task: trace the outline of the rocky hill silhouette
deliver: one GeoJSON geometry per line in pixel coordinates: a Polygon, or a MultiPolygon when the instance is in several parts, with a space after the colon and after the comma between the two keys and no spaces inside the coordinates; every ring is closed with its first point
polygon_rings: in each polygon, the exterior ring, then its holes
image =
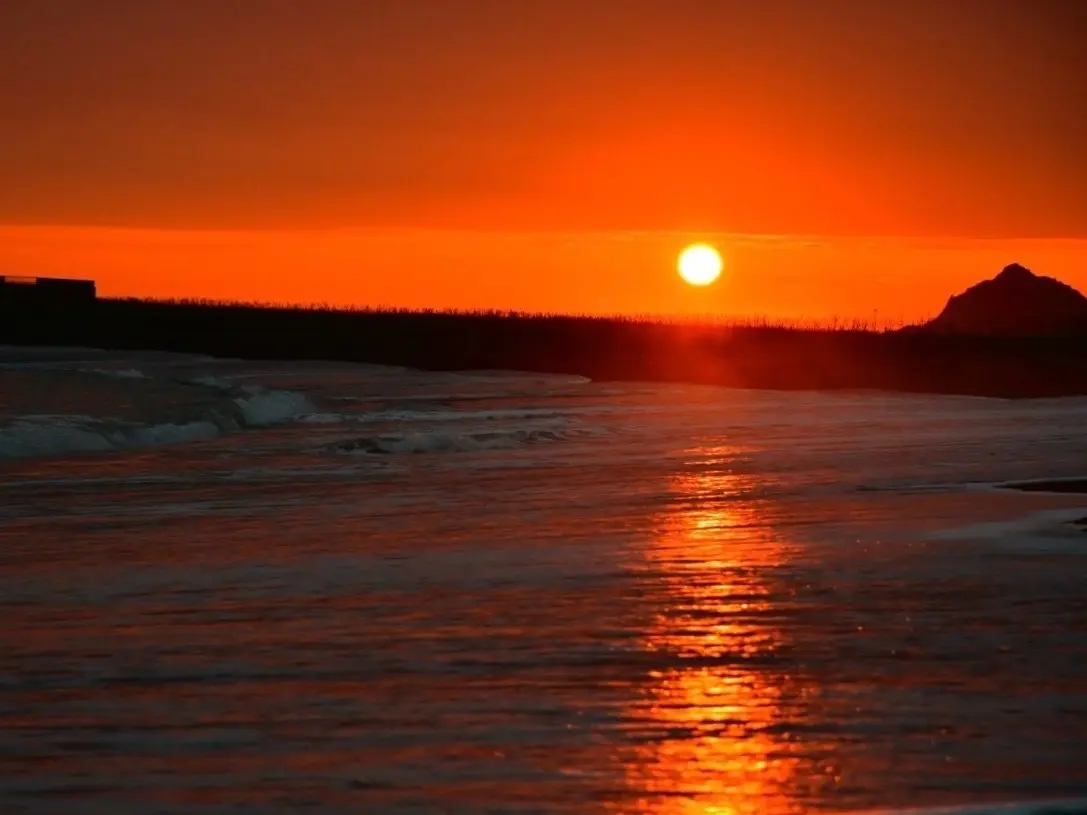
{"type": "Polygon", "coordinates": [[[931,331],[959,334],[1016,336],[1043,336],[1087,334],[1087,298],[1074,288],[1053,278],[1037,275],[1016,262],[1002,269],[996,277],[981,282],[950,298],[938,316],[922,327],[931,331]]]}

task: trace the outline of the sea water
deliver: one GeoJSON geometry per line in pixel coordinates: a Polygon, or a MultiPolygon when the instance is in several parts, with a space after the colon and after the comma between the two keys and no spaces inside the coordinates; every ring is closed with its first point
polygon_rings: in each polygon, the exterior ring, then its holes
{"type": "MultiPolygon", "coordinates": [[[[499,371],[439,373],[329,362],[249,362],[172,354],[0,348],[0,812],[39,813],[199,812],[550,813],[798,813],[1087,797],[1087,531],[1087,496],[1019,492],[1002,487],[1007,481],[1087,475],[1087,399],[1012,401],[947,396],[749,391],[499,371]]],[[[1076,803],[1018,811],[1087,812],[1076,803]]]]}

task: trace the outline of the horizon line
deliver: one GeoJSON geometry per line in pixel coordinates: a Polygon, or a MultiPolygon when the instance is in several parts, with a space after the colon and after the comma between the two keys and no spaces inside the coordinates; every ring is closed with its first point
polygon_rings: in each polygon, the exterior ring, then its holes
{"type": "Polygon", "coordinates": [[[57,223],[53,222],[18,223],[0,221],[0,232],[25,232],[49,230],[62,230],[87,233],[129,233],[175,235],[226,235],[239,237],[284,236],[364,237],[383,235],[502,236],[608,237],[616,239],[647,238],[673,236],[691,239],[712,237],[742,239],[770,243],[787,241],[808,242],[861,241],[890,242],[906,241],[919,243],[953,241],[984,243],[1016,242],[1086,243],[1087,236],[1049,235],[1023,235],[1009,236],[966,234],[955,234],[835,232],[831,233],[743,231],[722,229],[676,228],[672,227],[656,229],[588,228],[575,229],[533,228],[501,228],[405,226],[270,227],[216,227],[57,223]]]}

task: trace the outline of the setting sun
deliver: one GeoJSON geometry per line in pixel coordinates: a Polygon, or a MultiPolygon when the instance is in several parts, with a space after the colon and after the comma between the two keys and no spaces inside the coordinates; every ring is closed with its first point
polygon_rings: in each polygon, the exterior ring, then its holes
{"type": "Polygon", "coordinates": [[[689,284],[699,286],[709,285],[719,277],[722,267],[722,258],[715,248],[707,244],[693,244],[682,251],[678,259],[678,273],[689,284]]]}

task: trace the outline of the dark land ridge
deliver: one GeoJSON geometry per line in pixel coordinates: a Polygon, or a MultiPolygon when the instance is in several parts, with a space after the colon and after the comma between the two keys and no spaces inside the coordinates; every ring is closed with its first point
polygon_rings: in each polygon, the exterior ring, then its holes
{"type": "Polygon", "coordinates": [[[0,344],[84,346],[116,350],[159,350],[253,359],[343,360],[438,370],[501,369],[582,375],[598,380],[678,381],[748,388],[803,390],[876,390],[1021,398],[1087,394],[1087,299],[1070,287],[1013,264],[996,277],[951,298],[942,313],[929,323],[895,330],[856,328],[802,328],[768,325],[695,325],[656,320],[505,313],[272,307],[210,302],[121,299],[26,304],[0,299],[0,344]]]}
{"type": "MultiPolygon", "coordinates": [[[[1030,492],[1064,493],[1073,494],[1087,494],[1087,478],[1074,478],[1072,479],[1062,479],[1013,482],[1003,485],[1006,488],[1030,492]]],[[[1087,517],[1071,522],[1078,525],[1087,525],[1087,517]]]]}
{"type": "Polygon", "coordinates": [[[950,298],[940,314],[924,326],[931,330],[955,333],[993,334],[1008,336],[1072,336],[1087,332],[1087,298],[1075,289],[1053,278],[1036,275],[1019,264],[1011,264],[1003,269],[995,278],[983,281],[950,298]]]}

